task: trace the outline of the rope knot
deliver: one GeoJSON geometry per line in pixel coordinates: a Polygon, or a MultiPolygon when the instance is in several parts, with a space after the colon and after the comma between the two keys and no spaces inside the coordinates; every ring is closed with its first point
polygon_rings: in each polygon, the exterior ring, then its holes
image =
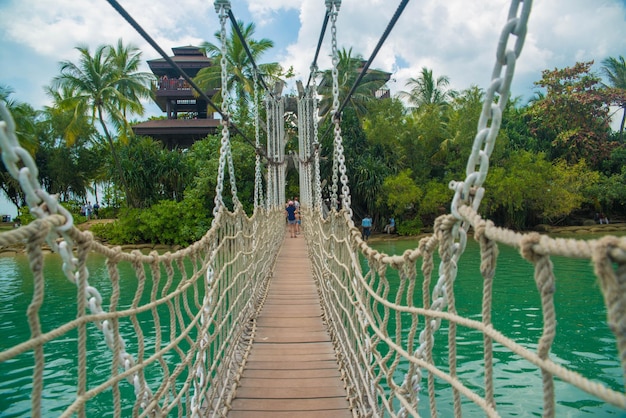
{"type": "Polygon", "coordinates": [[[520,247],[520,252],[523,258],[533,263],[537,262],[545,255],[540,252],[538,247],[540,243],[541,239],[541,235],[537,233],[533,232],[526,235],[521,238],[519,243],[520,247]]]}

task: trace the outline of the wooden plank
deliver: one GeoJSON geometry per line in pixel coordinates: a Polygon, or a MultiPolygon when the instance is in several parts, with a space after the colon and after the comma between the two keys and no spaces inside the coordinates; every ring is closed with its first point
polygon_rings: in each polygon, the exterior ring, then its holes
{"type": "Polygon", "coordinates": [[[257,320],[257,327],[277,327],[290,328],[309,327],[316,326],[320,325],[320,319],[316,316],[301,318],[283,318],[279,316],[269,317],[271,316],[265,316],[257,320]]]}
{"type": "Polygon", "coordinates": [[[341,409],[333,410],[301,411],[231,411],[228,416],[231,418],[352,418],[352,414],[349,410],[341,409]]]}
{"type": "Polygon", "coordinates": [[[320,361],[335,361],[335,357],[333,353],[329,352],[325,353],[317,353],[295,354],[286,354],[282,353],[280,354],[268,352],[269,353],[253,352],[250,356],[248,361],[257,361],[261,362],[266,361],[271,362],[279,360],[282,360],[286,362],[297,362],[320,361]]]}
{"type": "Polygon", "coordinates": [[[287,387],[262,387],[264,386],[251,387],[243,386],[238,389],[237,395],[239,399],[308,399],[329,398],[340,397],[343,386],[336,385],[332,386],[313,386],[301,387],[295,381],[295,386],[287,387]]]}
{"type": "Polygon", "coordinates": [[[333,410],[341,408],[347,404],[346,399],[338,397],[310,399],[294,398],[266,399],[249,399],[237,397],[232,403],[232,410],[262,411],[306,411],[333,410]]]}
{"type": "Polygon", "coordinates": [[[327,377],[301,378],[300,376],[292,378],[284,378],[278,379],[273,377],[244,377],[240,382],[240,387],[238,390],[238,396],[245,397],[240,391],[244,388],[260,387],[267,388],[288,388],[297,387],[304,388],[325,387],[330,387],[339,389],[343,388],[343,384],[340,379],[336,378],[339,374],[327,377]]]}
{"type": "Polygon", "coordinates": [[[258,353],[265,354],[269,351],[279,354],[294,354],[317,353],[322,353],[333,352],[333,345],[329,342],[317,342],[313,343],[257,343],[254,347],[254,353],[258,353]]]}
{"type": "Polygon", "coordinates": [[[242,380],[248,377],[253,378],[273,378],[278,380],[285,379],[310,379],[331,377],[335,377],[340,381],[340,372],[336,369],[327,369],[305,370],[300,369],[292,370],[277,370],[269,371],[266,369],[246,369],[242,380]]]}
{"type": "Polygon", "coordinates": [[[321,369],[337,369],[337,365],[335,360],[330,361],[248,361],[245,368],[254,369],[283,370],[291,369],[292,370],[321,369]]]}
{"type": "Polygon", "coordinates": [[[330,337],[323,322],[318,292],[313,278],[304,239],[284,241],[278,257],[267,297],[257,321],[257,330],[254,342],[228,416],[236,418],[279,418],[283,417],[298,418],[345,418],[352,417],[330,337]]]}

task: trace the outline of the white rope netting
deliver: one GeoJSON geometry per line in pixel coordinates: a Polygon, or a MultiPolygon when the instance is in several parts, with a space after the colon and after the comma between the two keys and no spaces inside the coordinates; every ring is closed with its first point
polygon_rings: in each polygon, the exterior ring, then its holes
{"type": "MultiPolygon", "coordinates": [[[[307,115],[299,127],[305,136],[300,144],[301,184],[303,188],[303,225],[324,314],[332,338],[354,416],[417,416],[422,397],[427,397],[431,417],[438,416],[437,388],[443,383],[451,390],[454,415],[460,418],[465,400],[477,405],[487,416],[498,416],[495,344],[525,361],[542,376],[543,416],[553,417],[556,413],[555,379],[577,387],[605,402],[626,410],[626,395],[569,368],[549,355],[557,334],[555,311],[556,279],[550,257],[561,256],[588,259],[593,265],[607,309],[607,323],[614,333],[622,367],[626,371],[626,238],[609,237],[590,241],[554,239],[536,234],[521,234],[497,227],[477,214],[491,153],[507,98],[516,60],[521,52],[531,1],[514,0],[497,51],[496,64],[464,181],[450,184],[455,192],[451,213],[437,218],[432,235],[421,240],[419,246],[399,256],[385,255],[370,248],[354,225],[338,115],[334,115],[333,204],[341,197],[342,210],[323,217],[320,182],[316,87],[314,83],[299,111],[307,115]],[[496,271],[499,245],[514,247],[533,267],[542,316],[541,333],[532,349],[493,328],[493,284],[500,279],[496,271]],[[455,298],[458,263],[471,229],[480,246],[483,301],[479,315],[460,316],[455,298]],[[467,332],[479,332],[482,345],[481,377],[484,384],[478,389],[459,373],[458,336],[467,332]],[[445,350],[447,362],[437,361],[434,350],[445,350]],[[391,293],[391,272],[398,277],[399,287],[391,293]],[[516,37],[512,51],[507,49],[510,35],[516,37]],[[438,272],[434,271],[436,255],[440,259],[438,272]]],[[[265,208],[259,179],[255,180],[255,213],[249,218],[243,212],[237,197],[227,118],[223,122],[220,160],[213,226],[200,241],[174,253],[127,251],[98,244],[90,233],[75,228],[70,214],[39,186],[33,158],[16,142],[14,121],[1,104],[0,143],[6,168],[21,184],[32,212],[38,219],[31,224],[0,235],[0,247],[25,243],[33,276],[32,300],[25,321],[30,330],[29,338],[0,353],[0,362],[8,362],[24,354],[34,358],[31,417],[42,416],[42,401],[49,385],[44,378],[49,347],[62,339],[76,339],[76,397],[60,416],[85,416],[89,402],[110,390],[112,416],[226,416],[255,335],[255,318],[263,303],[278,249],[284,237],[285,165],[284,99],[266,99],[268,165],[265,208]],[[76,312],[75,319],[46,330],[40,325],[46,279],[43,273],[44,255],[42,248],[46,244],[63,258],[65,275],[77,288],[77,299],[67,302],[76,312]],[[107,291],[89,285],[88,258],[95,255],[106,257],[107,291]],[[95,358],[89,356],[87,346],[95,328],[110,351],[95,358]],[[136,284],[130,295],[122,293],[120,264],[129,264],[136,284]],[[224,208],[222,194],[226,169],[229,173],[234,205],[233,213],[224,208]],[[105,367],[111,372],[102,383],[90,382],[90,369],[105,367]],[[125,385],[132,387],[134,399],[124,399],[121,388],[125,385]]],[[[338,108],[336,22],[340,1],[326,0],[333,36],[333,114],[338,108]]],[[[225,25],[229,1],[215,1],[222,26],[222,40],[226,39],[225,25]]],[[[230,97],[223,87],[223,101],[228,115],[230,97]]],[[[226,61],[222,60],[222,82],[226,86],[226,61]]],[[[257,154],[257,175],[261,171],[257,154]]]]}
{"type": "MultiPolygon", "coordinates": [[[[385,255],[369,247],[347,212],[331,212],[334,220],[321,218],[316,211],[306,214],[305,233],[308,241],[314,272],[320,291],[325,318],[328,324],[353,407],[357,416],[417,416],[421,393],[428,398],[431,416],[437,416],[435,381],[447,383],[460,400],[464,397],[480,407],[487,416],[499,416],[495,399],[494,344],[525,360],[543,375],[543,416],[554,417],[557,394],[553,386],[556,379],[577,387],[605,402],[626,410],[626,395],[598,382],[594,376],[583,376],[549,354],[556,334],[555,299],[557,295],[551,257],[558,256],[588,259],[592,262],[601,287],[588,290],[601,291],[606,303],[608,325],[614,334],[623,369],[626,373],[626,338],[622,330],[626,325],[626,295],[625,288],[626,238],[608,237],[592,241],[556,239],[535,233],[523,234],[496,227],[489,221],[485,221],[469,206],[461,206],[457,211],[473,231],[481,252],[480,270],[484,280],[482,312],[467,318],[456,313],[455,286],[452,275],[446,273],[444,282],[433,282],[435,251],[442,261],[444,271],[452,267],[452,256],[449,251],[457,218],[452,215],[445,215],[436,220],[434,235],[421,239],[419,247],[398,256],[385,255]],[[518,342],[493,328],[491,317],[493,313],[492,287],[495,280],[507,280],[506,271],[497,278],[496,267],[499,244],[514,247],[534,266],[534,278],[541,303],[537,308],[543,315],[542,331],[533,351],[527,342],[518,342]],[[480,364],[484,386],[478,389],[467,384],[467,377],[457,374],[457,338],[474,330],[483,334],[483,360],[480,364]],[[448,363],[437,364],[432,354],[436,350],[447,352],[448,363]],[[437,306],[442,285],[447,301],[447,311],[437,306]],[[394,295],[391,290],[391,276],[400,280],[394,295]],[[427,385],[422,384],[423,373],[428,376],[427,385]],[[438,331],[443,322],[447,332],[438,331]],[[422,293],[421,307],[416,295],[422,293]],[[361,268],[362,258],[367,267],[361,268]]],[[[454,416],[462,416],[461,404],[454,399],[454,416]]]]}

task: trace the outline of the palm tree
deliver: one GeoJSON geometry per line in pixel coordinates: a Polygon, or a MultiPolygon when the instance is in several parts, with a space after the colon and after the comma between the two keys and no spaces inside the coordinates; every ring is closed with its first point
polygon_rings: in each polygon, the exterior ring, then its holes
{"type": "MultiPolygon", "coordinates": [[[[622,98],[626,93],[626,62],[624,57],[620,56],[619,58],[609,57],[602,62],[604,72],[608,79],[611,87],[623,91],[622,98]]],[[[619,141],[622,141],[623,134],[626,121],[626,101],[624,101],[618,106],[623,110],[623,114],[620,126],[619,137],[619,141]]]]}
{"type": "Polygon", "coordinates": [[[456,91],[447,89],[450,83],[448,76],[441,76],[435,79],[433,75],[433,71],[426,68],[422,67],[419,78],[410,78],[405,85],[411,89],[408,92],[404,91],[400,92],[400,97],[407,99],[409,103],[418,109],[424,106],[431,106],[444,107],[449,104],[449,100],[454,98],[458,95],[456,91]]]}
{"type": "MultiPolygon", "coordinates": [[[[66,128],[66,140],[71,142],[77,133],[82,118],[87,114],[92,124],[98,122],[107,141],[127,197],[130,198],[128,186],[118,158],[114,141],[109,125],[120,132],[120,139],[124,140],[128,136],[133,135],[126,117],[127,113],[142,115],[144,111],[141,99],[151,97],[151,81],[153,77],[150,73],[141,73],[137,71],[141,54],[138,48],[132,46],[124,47],[120,39],[116,48],[104,44],[96,48],[93,57],[86,46],[75,47],[81,53],[78,64],[67,61],[60,62],[61,74],[53,79],[52,90],[74,91],[75,95],[62,98],[57,104],[63,109],[74,109],[74,117],[66,128]]],[[[132,206],[136,206],[136,202],[127,201],[132,206]]]]}
{"type": "MultiPolygon", "coordinates": [[[[33,109],[29,104],[17,101],[10,98],[14,91],[8,85],[0,85],[0,101],[4,101],[14,121],[16,129],[15,134],[21,147],[27,150],[30,154],[34,156],[39,144],[37,133],[38,125],[38,112],[33,109]]],[[[6,196],[16,207],[19,212],[20,204],[25,200],[23,191],[17,179],[13,178],[3,163],[0,168],[0,188],[6,196]]]]}
{"type": "MultiPolygon", "coordinates": [[[[389,74],[379,70],[368,70],[361,80],[359,84],[350,98],[346,106],[352,107],[359,118],[363,117],[367,112],[367,103],[376,99],[375,93],[385,85],[389,78],[389,74]]],[[[338,76],[339,102],[343,102],[352,88],[355,82],[361,73],[365,60],[359,55],[352,57],[352,49],[342,49],[338,51],[338,62],[337,66],[338,76]]],[[[318,92],[322,97],[319,105],[320,109],[319,112],[320,116],[324,117],[332,110],[333,102],[333,87],[332,70],[326,70],[323,74],[322,79],[319,84],[318,92]]]]}
{"type": "MultiPolygon", "coordinates": [[[[235,98],[238,104],[239,116],[240,121],[246,120],[249,103],[254,91],[254,62],[259,70],[266,81],[276,82],[283,74],[282,69],[278,63],[257,64],[263,54],[274,46],[273,41],[265,38],[258,40],[254,40],[255,26],[252,22],[246,25],[240,20],[237,24],[252,57],[253,62],[246,52],[244,45],[235,30],[231,30],[230,36],[226,41],[227,83],[229,91],[235,98]]],[[[202,42],[201,47],[215,64],[199,71],[193,81],[204,91],[208,91],[221,88],[221,63],[222,53],[221,49],[222,41],[220,31],[216,31],[214,35],[219,43],[202,42]]],[[[215,99],[215,103],[221,103],[221,95],[215,99]]]]}

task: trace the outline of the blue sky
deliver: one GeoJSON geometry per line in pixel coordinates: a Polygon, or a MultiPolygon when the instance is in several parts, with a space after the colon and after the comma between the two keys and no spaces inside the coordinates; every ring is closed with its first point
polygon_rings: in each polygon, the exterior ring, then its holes
{"type": "MultiPolygon", "coordinates": [[[[15,89],[14,99],[27,102],[38,108],[48,103],[42,89],[58,72],[58,61],[77,58],[75,46],[82,43],[94,48],[102,44],[114,44],[119,37],[140,47],[146,60],[159,56],[105,0],[0,0],[0,83],[15,89]]],[[[433,69],[435,75],[448,75],[455,90],[475,85],[484,88],[488,85],[494,61],[495,45],[508,10],[509,0],[411,0],[372,66],[394,73],[390,86],[393,93],[404,89],[408,77],[416,77],[423,66],[433,69]]],[[[516,70],[512,94],[527,97],[532,96],[533,82],[540,78],[542,70],[570,66],[580,60],[595,60],[598,71],[600,61],[609,56],[626,55],[626,0],[535,0],[530,20],[528,37],[516,70]]],[[[267,61],[278,61],[286,68],[293,65],[298,79],[307,80],[326,8],[324,0],[236,0],[231,2],[235,17],[247,23],[255,21],[257,38],[269,38],[275,42],[275,48],[263,58],[267,61]]],[[[214,41],[213,33],[220,28],[212,1],[204,0],[118,0],[122,5],[167,52],[176,46],[198,44],[203,40],[214,41]]],[[[343,0],[338,17],[338,45],[368,58],[400,1],[380,0],[343,0]]],[[[328,68],[330,49],[328,33],[319,60],[320,68],[328,68]]]]}
{"type": "MultiPolygon", "coordinates": [[[[58,72],[58,61],[77,59],[76,44],[87,44],[92,51],[101,44],[114,44],[120,38],[139,47],[145,60],[157,58],[157,54],[105,0],[0,0],[0,83],[15,90],[12,98],[40,108],[49,103],[43,89],[58,72]]],[[[393,73],[389,86],[393,94],[406,89],[406,79],[418,76],[422,66],[432,69],[435,76],[445,75],[450,78],[452,88],[460,90],[476,85],[484,89],[488,86],[494,62],[496,44],[511,2],[507,0],[411,0],[371,66],[393,73]]],[[[599,72],[601,60],[626,54],[626,0],[535,0],[530,18],[528,34],[522,55],[518,61],[511,95],[529,98],[533,93],[533,82],[540,79],[542,70],[571,66],[578,61],[595,60],[594,69],[599,72]]],[[[294,66],[297,78],[306,83],[320,33],[325,9],[325,0],[235,0],[231,2],[235,18],[256,24],[256,38],[270,38],[276,47],[264,57],[263,62],[279,62],[286,68],[294,66]]],[[[205,40],[216,42],[213,36],[219,25],[213,2],[208,0],[117,0],[167,52],[176,46],[196,45],[205,40]]],[[[368,59],[401,0],[342,0],[337,22],[338,44],[368,59]]],[[[318,61],[321,70],[330,67],[329,30],[318,61]]],[[[149,106],[148,111],[156,114],[157,106],[149,106]]]]}

